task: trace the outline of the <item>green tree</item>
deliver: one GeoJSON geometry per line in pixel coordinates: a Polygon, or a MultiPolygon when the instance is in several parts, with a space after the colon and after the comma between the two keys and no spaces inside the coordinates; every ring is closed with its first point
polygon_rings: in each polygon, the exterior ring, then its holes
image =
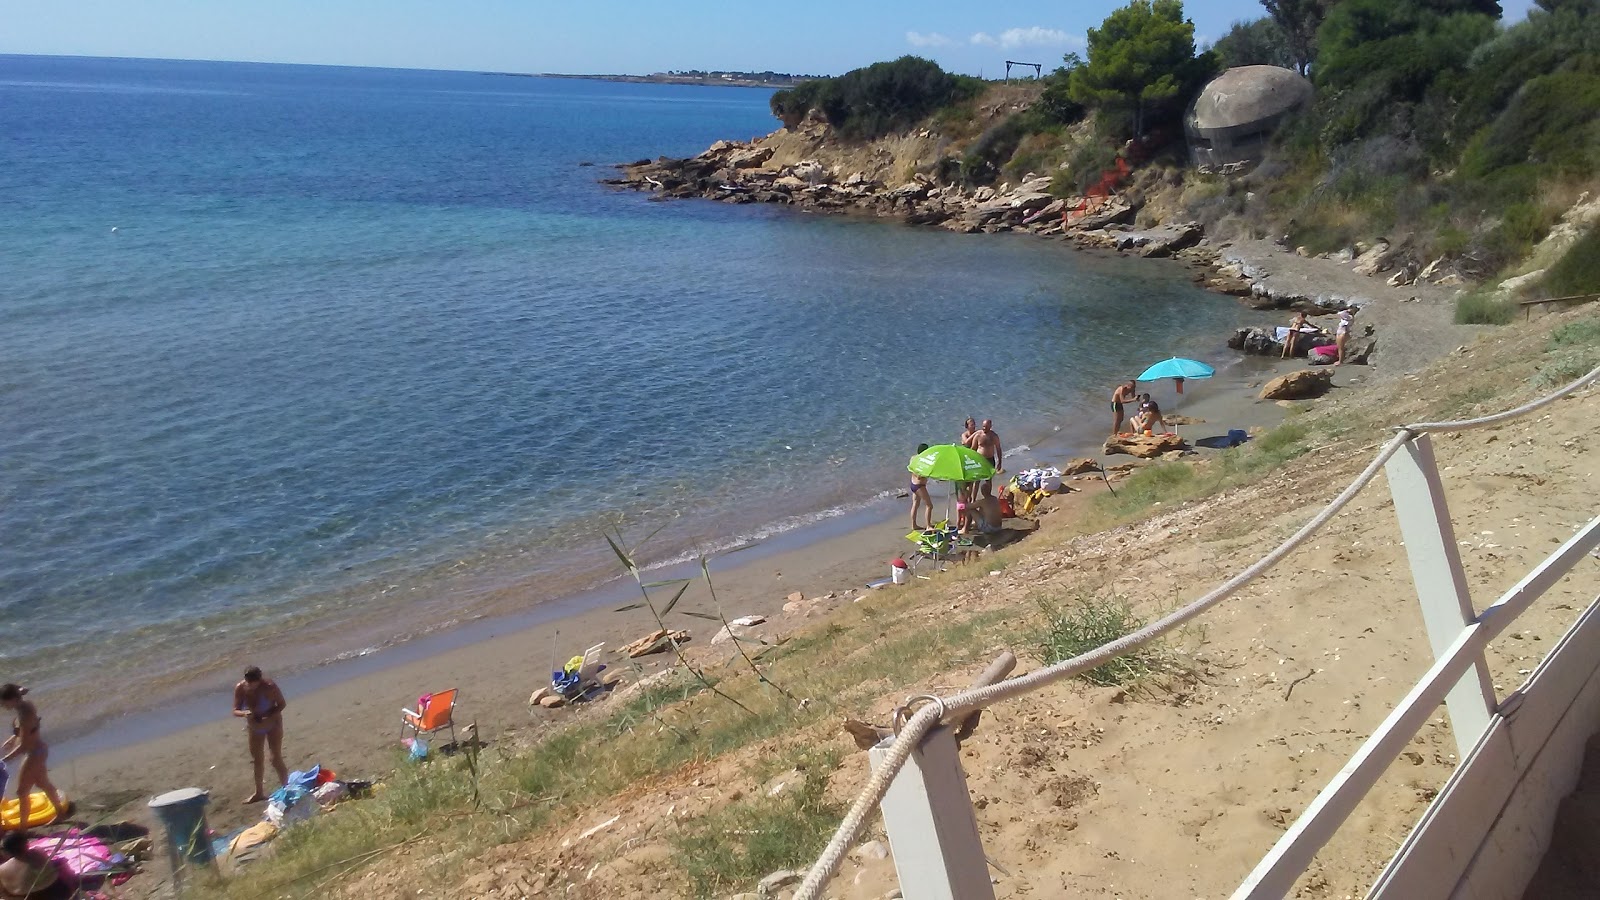
{"type": "Polygon", "coordinates": [[[1070,92],[1073,100],[1086,106],[1094,106],[1120,120],[1113,128],[1141,137],[1150,127],[1178,118],[1184,105],[1216,70],[1216,56],[1209,52],[1196,56],[1193,23],[1183,18],[1182,0],[1135,0],[1110,14],[1098,29],[1088,30],[1088,62],[1070,72],[1070,92]]]}
{"type": "Polygon", "coordinates": [[[1227,33],[1213,45],[1212,50],[1218,55],[1221,67],[1228,68],[1250,65],[1270,65],[1288,68],[1298,68],[1298,63],[1290,48],[1285,34],[1276,21],[1268,17],[1246,22],[1235,22],[1227,33]]]}
{"type": "Polygon", "coordinates": [[[1282,32],[1295,68],[1299,74],[1306,75],[1317,54],[1317,34],[1329,6],[1334,0],[1262,0],[1262,4],[1282,32]]]}
{"type": "Polygon", "coordinates": [[[819,111],[841,136],[854,139],[871,139],[897,129],[908,127],[933,111],[975,96],[982,88],[982,82],[975,78],[948,73],[931,60],[908,55],[893,61],[875,63],[834,78],[814,79],[775,93],[770,100],[771,111],[791,129],[813,110],[819,111]]]}

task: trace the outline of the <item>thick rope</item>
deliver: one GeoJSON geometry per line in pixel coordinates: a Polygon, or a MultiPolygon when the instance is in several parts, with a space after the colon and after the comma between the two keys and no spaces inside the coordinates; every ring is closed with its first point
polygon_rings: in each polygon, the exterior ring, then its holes
{"type": "Polygon", "coordinates": [[[1429,431],[1452,431],[1492,424],[1525,415],[1600,379],[1600,366],[1552,394],[1506,412],[1461,422],[1426,423],[1403,426],[1350,485],[1293,535],[1255,563],[1199,599],[1135,631],[1084,654],[995,685],[972,689],[924,706],[906,722],[797,891],[794,900],[817,900],[886,794],[889,786],[926,734],[942,720],[975,711],[1097,667],[1176,628],[1202,614],[1275,565],[1326,524],[1377,476],[1384,464],[1417,435],[1429,431]]]}
{"type": "Polygon", "coordinates": [[[1460,431],[1507,421],[1533,412],[1593,383],[1600,378],[1600,365],[1583,376],[1550,394],[1513,409],[1499,413],[1472,419],[1432,423],[1422,423],[1403,426],[1407,430],[1419,433],[1460,431]]]}

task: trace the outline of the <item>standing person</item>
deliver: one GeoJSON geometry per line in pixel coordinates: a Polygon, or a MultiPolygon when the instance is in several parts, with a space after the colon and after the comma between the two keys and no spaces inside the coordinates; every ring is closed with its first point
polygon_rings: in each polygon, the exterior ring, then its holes
{"type": "MultiPolygon", "coordinates": [[[[975,419],[968,417],[964,422],[963,430],[959,442],[960,446],[974,449],[974,439],[978,432],[978,428],[975,419]]],[[[967,482],[959,482],[955,489],[958,501],[964,502],[972,498],[971,484],[967,482]]],[[[958,523],[962,520],[958,515],[958,523]]]]}
{"type": "MultiPolygon", "coordinates": [[[[910,492],[913,502],[911,512],[911,528],[916,531],[919,527],[917,515],[919,508],[926,507],[927,529],[932,529],[933,525],[932,519],[934,508],[928,489],[928,477],[911,472],[910,479],[910,492]]],[[[916,452],[919,455],[928,449],[929,444],[923,443],[918,445],[916,452]]]]}
{"type": "Polygon", "coordinates": [[[1114,417],[1112,435],[1119,434],[1124,420],[1126,403],[1134,402],[1137,398],[1137,390],[1135,381],[1130,379],[1126,382],[1118,385],[1111,397],[1111,406],[1114,417]]]}
{"type": "Polygon", "coordinates": [[[1003,470],[1003,451],[999,436],[993,429],[992,419],[984,419],[979,430],[974,434],[971,447],[989,461],[997,474],[1003,470]]]}
{"type": "Polygon", "coordinates": [[[1359,309],[1354,306],[1350,306],[1340,312],[1335,337],[1335,343],[1337,352],[1334,366],[1342,365],[1345,355],[1349,331],[1353,325],[1353,319],[1359,309]]]}
{"type": "Polygon", "coordinates": [[[281,691],[274,681],[264,678],[260,667],[252,666],[245,670],[242,680],[235,685],[233,716],[246,719],[249,751],[252,758],[255,791],[244,803],[263,802],[266,798],[263,782],[264,771],[263,749],[270,751],[271,763],[278,776],[279,786],[287,782],[288,770],[282,757],[283,724],[281,715],[287,704],[281,691]]]}
{"type": "Polygon", "coordinates": [[[1302,310],[1297,311],[1289,327],[1284,342],[1284,347],[1280,357],[1282,360],[1296,356],[1295,350],[1298,338],[1310,328],[1306,313],[1302,310]]]}
{"type": "Polygon", "coordinates": [[[16,684],[0,684],[0,705],[14,713],[13,735],[0,745],[0,760],[10,762],[20,756],[25,757],[16,771],[19,825],[27,826],[31,812],[32,794],[35,788],[41,789],[57,812],[57,819],[70,815],[72,811],[50,779],[47,770],[48,746],[42,737],[42,721],[34,704],[24,698],[28,691],[16,684]]]}

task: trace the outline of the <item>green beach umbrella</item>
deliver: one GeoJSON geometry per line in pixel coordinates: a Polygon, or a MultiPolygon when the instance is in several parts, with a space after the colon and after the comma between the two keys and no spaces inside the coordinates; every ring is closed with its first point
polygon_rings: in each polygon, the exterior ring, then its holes
{"type": "Polygon", "coordinates": [[[991,463],[977,452],[965,446],[952,444],[933,445],[911,458],[907,467],[910,472],[932,479],[955,482],[972,482],[992,477],[996,471],[991,463]]]}

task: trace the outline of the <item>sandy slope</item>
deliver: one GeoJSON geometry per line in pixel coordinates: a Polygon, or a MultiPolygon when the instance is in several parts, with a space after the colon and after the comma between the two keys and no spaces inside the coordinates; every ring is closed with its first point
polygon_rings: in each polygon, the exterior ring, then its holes
{"type": "MultiPolygon", "coordinates": [[[[1431,661],[1386,488],[1381,478],[1312,542],[1174,642],[1173,650],[1190,672],[1133,693],[1069,683],[994,709],[962,753],[999,897],[1189,898],[1226,896],[1431,661]]],[[[951,611],[957,616],[999,606],[1029,615],[1033,596],[1121,595],[1149,614],[1193,597],[1251,562],[1306,520],[1369,460],[1383,433],[1360,426],[1258,483],[1126,528],[1080,537],[968,585],[951,611]]],[[[769,746],[733,755],[589,810],[568,828],[491,850],[474,861],[468,883],[418,893],[417,868],[442,848],[406,854],[351,884],[345,896],[656,897],[679,889],[667,842],[675,818],[695,815],[753,788],[745,767],[769,746]],[[617,824],[564,850],[560,843],[613,816],[617,824]]],[[[1588,427],[1600,401],[1592,390],[1524,421],[1439,440],[1436,447],[1476,605],[1482,608],[1593,514],[1596,463],[1588,427]]],[[[1441,710],[1300,883],[1297,897],[1361,896],[1454,766],[1454,742],[1441,710]]],[[[1397,423],[1427,413],[1471,414],[1501,407],[1480,385],[1508,385],[1525,398],[1550,328],[1567,316],[1495,333],[1495,341],[1449,356],[1420,376],[1397,377],[1316,416],[1397,423]]],[[[1491,666],[1500,689],[1511,691],[1596,592],[1600,562],[1586,561],[1490,649],[1491,666]]],[[[858,853],[829,888],[831,898],[883,898],[896,886],[891,861],[858,853]]],[[[868,713],[881,720],[897,697],[964,685],[979,667],[968,667],[927,684],[893,689],[868,713]]],[[[827,738],[850,750],[834,784],[844,798],[865,779],[865,756],[838,734],[827,738]]],[[[1040,664],[1023,645],[1024,669],[1040,664]]]]}

